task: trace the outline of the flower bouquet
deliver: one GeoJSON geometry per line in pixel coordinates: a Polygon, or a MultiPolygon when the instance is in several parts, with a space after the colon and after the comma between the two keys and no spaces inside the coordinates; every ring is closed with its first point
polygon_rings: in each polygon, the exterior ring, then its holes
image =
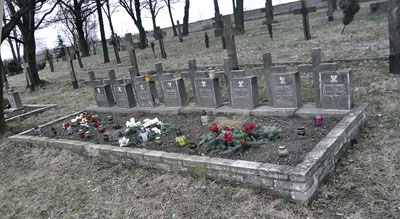
{"type": "Polygon", "coordinates": [[[100,132],[105,129],[102,126],[104,125],[104,121],[100,120],[97,115],[92,115],[90,114],[86,115],[83,113],[77,116],[69,122],[63,124],[64,131],[66,135],[71,135],[78,132],[81,137],[83,137],[88,134],[91,132],[89,131],[94,131],[99,130],[100,132]]]}
{"type": "Polygon", "coordinates": [[[282,132],[281,128],[277,126],[264,126],[258,127],[253,123],[248,124],[244,125],[243,129],[239,130],[228,127],[221,128],[217,123],[214,122],[209,125],[209,132],[200,136],[200,141],[199,146],[205,147],[208,153],[211,154],[225,155],[229,156],[242,155],[245,150],[251,150],[262,145],[267,143],[269,140],[273,140],[279,138],[282,132]]]}

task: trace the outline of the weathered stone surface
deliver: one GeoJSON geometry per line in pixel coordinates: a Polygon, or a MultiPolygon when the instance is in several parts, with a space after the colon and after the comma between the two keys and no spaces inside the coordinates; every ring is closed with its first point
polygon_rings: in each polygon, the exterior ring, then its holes
{"type": "Polygon", "coordinates": [[[113,97],[110,85],[106,84],[107,85],[100,85],[94,86],[95,96],[97,106],[102,107],[110,107],[115,105],[114,97],[113,97]]]}
{"type": "Polygon", "coordinates": [[[177,79],[167,80],[163,80],[162,83],[162,87],[164,95],[163,98],[164,105],[167,107],[180,107],[188,105],[186,92],[184,82],[182,78],[175,78],[177,79]]]}
{"type": "Polygon", "coordinates": [[[300,76],[299,72],[289,72],[287,73],[276,73],[270,75],[270,85],[272,93],[269,94],[270,98],[271,106],[275,107],[284,108],[297,108],[301,106],[302,102],[301,88],[300,81],[300,76]]]}
{"type": "Polygon", "coordinates": [[[230,93],[231,97],[230,97],[232,105],[230,106],[234,109],[252,109],[256,108],[259,104],[258,86],[257,81],[257,77],[244,77],[242,78],[231,78],[230,81],[230,93]]]}
{"type": "Polygon", "coordinates": [[[319,86],[320,96],[319,94],[320,100],[319,98],[320,107],[326,109],[351,109],[353,106],[353,90],[352,71],[347,71],[345,72],[319,72],[319,86]]]}
{"type": "Polygon", "coordinates": [[[197,78],[195,79],[194,80],[195,88],[197,96],[196,97],[196,103],[199,107],[212,108],[217,108],[222,106],[221,88],[220,87],[218,78],[197,78]]]}

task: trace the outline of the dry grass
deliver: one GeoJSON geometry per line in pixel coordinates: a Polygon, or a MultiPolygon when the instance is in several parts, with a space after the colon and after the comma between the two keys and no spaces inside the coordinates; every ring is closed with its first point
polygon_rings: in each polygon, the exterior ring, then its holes
{"type": "MultiPolygon", "coordinates": [[[[308,207],[292,203],[285,199],[273,197],[266,192],[256,189],[216,182],[212,180],[162,172],[143,168],[107,164],[95,159],[89,159],[70,152],[44,148],[21,147],[3,139],[0,148],[0,218],[98,218],[102,217],[123,218],[400,218],[399,160],[400,152],[400,116],[399,105],[400,77],[387,74],[388,65],[386,61],[369,61],[364,62],[340,63],[341,67],[355,69],[355,102],[370,102],[372,107],[371,117],[368,124],[362,131],[356,145],[350,148],[338,164],[333,174],[321,186],[316,200],[308,207]]],[[[313,33],[317,38],[308,42],[303,41],[298,19],[287,15],[277,17],[280,22],[276,25],[274,42],[267,38],[265,27],[259,25],[261,20],[249,22],[246,34],[237,37],[240,63],[260,62],[263,51],[272,51],[274,61],[310,61],[309,49],[317,46],[322,47],[325,60],[349,58],[376,57],[387,55],[388,47],[386,19],[383,15],[369,15],[364,4],[361,13],[347,29],[347,35],[338,34],[341,28],[336,11],[334,23],[326,24],[325,10],[312,15],[313,33]]],[[[82,86],[79,90],[73,90],[69,82],[52,83],[32,94],[21,87],[17,88],[24,103],[59,103],[58,108],[10,125],[13,131],[20,131],[31,127],[35,124],[53,120],[62,115],[83,109],[94,102],[91,88],[82,86]]],[[[163,61],[167,69],[186,67],[187,58],[197,58],[198,65],[221,64],[225,52],[220,49],[219,40],[211,40],[211,49],[203,49],[203,32],[186,38],[184,44],[176,43],[177,39],[168,39],[166,43],[169,59],[163,61]]],[[[87,69],[78,72],[78,77],[86,79],[86,70],[95,68],[102,75],[114,64],[102,65],[100,56],[84,58],[87,69]]],[[[66,64],[61,62],[56,64],[57,73],[41,72],[41,78],[52,81],[69,80],[66,64]]],[[[153,60],[150,50],[138,51],[140,67],[145,71],[154,69],[154,63],[161,60],[153,60]]],[[[302,75],[302,82],[305,86],[305,98],[312,99],[309,75],[302,75]]],[[[12,86],[22,86],[25,82],[22,76],[9,77],[12,86]]],[[[123,63],[127,63],[127,54],[122,53],[123,63]]],[[[126,66],[120,66],[120,70],[127,75],[126,66]]]]}

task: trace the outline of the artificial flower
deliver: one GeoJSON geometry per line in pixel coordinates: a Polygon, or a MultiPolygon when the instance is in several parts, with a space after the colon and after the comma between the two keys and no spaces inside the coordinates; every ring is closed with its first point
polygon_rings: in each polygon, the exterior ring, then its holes
{"type": "Polygon", "coordinates": [[[92,115],[87,115],[86,118],[86,120],[90,121],[91,119],[92,121],[92,115]]]}
{"type": "Polygon", "coordinates": [[[85,133],[84,132],[80,132],[79,135],[82,139],[85,135],[85,133]]]}
{"type": "Polygon", "coordinates": [[[70,123],[66,123],[64,124],[63,125],[64,129],[67,130],[70,128],[71,124],[70,123]]]}
{"type": "Polygon", "coordinates": [[[245,126],[243,130],[243,132],[249,132],[257,127],[256,126],[254,123],[252,123],[245,125],[245,126]]]}
{"type": "Polygon", "coordinates": [[[135,119],[133,118],[130,119],[130,120],[126,122],[126,127],[131,128],[137,127],[141,125],[141,122],[140,121],[136,122],[135,123],[135,119]]]}
{"type": "Polygon", "coordinates": [[[104,133],[105,132],[105,128],[103,127],[101,128],[100,128],[97,130],[101,133],[104,133]]]}
{"type": "Polygon", "coordinates": [[[224,130],[226,131],[230,131],[233,130],[229,127],[224,127],[223,131],[224,130]]]}
{"type": "Polygon", "coordinates": [[[217,132],[215,133],[220,134],[220,131],[218,126],[216,125],[209,127],[209,131],[213,132],[217,132]]]}
{"type": "Polygon", "coordinates": [[[145,128],[146,128],[155,124],[158,124],[159,122],[158,118],[155,118],[151,120],[147,118],[146,119],[142,121],[145,122],[141,125],[145,128]]]}
{"type": "Polygon", "coordinates": [[[161,130],[159,128],[155,127],[154,127],[150,130],[157,134],[161,134],[161,130]]]}
{"type": "Polygon", "coordinates": [[[241,141],[241,145],[244,146],[246,145],[246,140],[244,139],[242,140],[241,141]]]}
{"type": "Polygon", "coordinates": [[[222,140],[226,142],[229,142],[233,140],[232,135],[232,133],[231,132],[227,132],[223,135],[225,136],[222,136],[222,140]]]}
{"type": "Polygon", "coordinates": [[[100,123],[96,120],[97,121],[93,122],[93,126],[95,127],[99,127],[100,125],[100,123]]]}
{"type": "Polygon", "coordinates": [[[128,145],[129,141],[129,138],[123,137],[119,139],[118,142],[120,147],[124,147],[128,145]]]}

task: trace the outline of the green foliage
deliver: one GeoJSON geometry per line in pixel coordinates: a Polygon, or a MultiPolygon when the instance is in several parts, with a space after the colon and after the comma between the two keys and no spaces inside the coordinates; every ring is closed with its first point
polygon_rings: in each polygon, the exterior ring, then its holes
{"type": "Polygon", "coordinates": [[[340,0],[339,3],[339,8],[342,9],[344,16],[342,21],[344,25],[346,25],[350,24],[352,20],[353,20],[355,15],[360,9],[360,7],[359,0],[340,0]]]}
{"type": "Polygon", "coordinates": [[[271,140],[274,140],[280,137],[282,130],[279,126],[269,126],[269,125],[258,127],[251,123],[254,126],[245,125],[245,128],[241,130],[233,129],[225,127],[224,129],[220,128],[215,124],[211,124],[210,131],[200,136],[200,141],[199,146],[205,147],[208,154],[213,154],[230,156],[241,155],[247,150],[251,150],[267,143],[271,140]]]}

